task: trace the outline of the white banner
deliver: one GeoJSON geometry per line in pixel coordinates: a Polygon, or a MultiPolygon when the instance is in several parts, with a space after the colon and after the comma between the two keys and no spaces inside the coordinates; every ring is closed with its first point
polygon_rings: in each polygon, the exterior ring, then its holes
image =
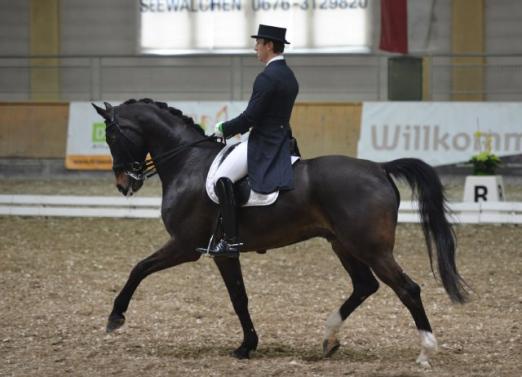
{"type": "Polygon", "coordinates": [[[361,132],[358,148],[358,157],[375,161],[386,161],[403,157],[414,157],[422,159],[432,165],[445,165],[468,161],[472,156],[486,149],[489,142],[492,152],[500,156],[522,154],[522,103],[472,103],[450,102],[367,102],[363,104],[361,132]]]}
{"type": "MultiPolygon", "coordinates": [[[[89,102],[70,102],[66,155],[66,165],[67,169],[94,170],[109,170],[112,166],[110,152],[105,140],[105,123],[89,102]]],[[[211,134],[215,123],[233,118],[241,113],[247,107],[247,102],[168,102],[169,106],[179,109],[186,115],[192,118],[205,129],[207,134],[211,134]]],[[[104,107],[103,103],[95,103],[99,106],[104,107]]],[[[115,106],[120,103],[110,103],[115,106]]]]}
{"type": "Polygon", "coordinates": [[[370,50],[372,26],[372,1],[368,0],[200,0],[196,1],[182,0],[139,0],[140,22],[140,41],[141,52],[158,54],[197,53],[253,53],[254,44],[250,36],[257,32],[259,23],[287,28],[286,38],[291,44],[285,48],[285,52],[366,52],[370,50]]]}

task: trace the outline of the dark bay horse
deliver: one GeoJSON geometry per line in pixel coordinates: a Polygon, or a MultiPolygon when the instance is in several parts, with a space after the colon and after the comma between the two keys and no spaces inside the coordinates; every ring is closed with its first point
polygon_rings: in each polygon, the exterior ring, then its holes
{"type": "MultiPolygon", "coordinates": [[[[442,185],[434,169],[419,159],[401,159],[384,163],[378,163],[341,156],[327,156],[298,162],[295,167],[295,190],[281,192],[276,203],[268,207],[246,207],[238,209],[239,233],[245,252],[277,248],[315,237],[326,238],[352,279],[353,291],[344,303],[326,321],[323,349],[325,356],[333,354],[339,346],[336,334],[344,320],[367,298],[379,289],[378,279],[392,288],[411,314],[421,337],[421,351],[417,361],[425,366],[438,345],[421,301],[420,287],[405,274],[394,258],[393,254],[400,196],[390,175],[406,180],[418,197],[421,219],[431,265],[433,244],[441,282],[452,301],[463,303],[468,295],[455,265],[455,240],[453,231],[446,219],[446,208],[442,185]]],[[[201,255],[196,248],[206,245],[214,229],[218,208],[208,197],[205,190],[206,175],[214,158],[224,145],[204,135],[200,127],[178,110],[169,108],[166,104],[145,99],[140,101],[130,100],[118,106],[95,107],[106,123],[106,138],[111,151],[117,188],[124,195],[130,195],[141,188],[143,175],[147,173],[145,159],[149,152],[162,182],[163,197],[161,213],[163,222],[171,238],[165,245],[134,267],[125,285],[116,298],[108,320],[107,331],[113,331],[122,326],[131,297],[142,280],[152,273],[187,262],[197,261],[201,255]]],[[[239,258],[214,258],[215,262],[223,278],[244,333],[243,342],[233,353],[237,358],[247,358],[258,346],[258,338],[248,310],[248,300],[243,281],[239,258]]]]}

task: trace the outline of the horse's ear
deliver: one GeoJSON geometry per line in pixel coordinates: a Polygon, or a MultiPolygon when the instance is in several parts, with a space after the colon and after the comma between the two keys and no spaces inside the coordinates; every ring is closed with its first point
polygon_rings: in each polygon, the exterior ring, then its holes
{"type": "Polygon", "coordinates": [[[108,111],[100,107],[93,103],[90,104],[95,108],[95,109],[99,115],[106,119],[108,119],[109,116],[108,111]]]}
{"type": "Polygon", "coordinates": [[[106,102],[104,102],[105,107],[107,111],[113,110],[112,109],[112,105],[110,103],[106,102]]]}

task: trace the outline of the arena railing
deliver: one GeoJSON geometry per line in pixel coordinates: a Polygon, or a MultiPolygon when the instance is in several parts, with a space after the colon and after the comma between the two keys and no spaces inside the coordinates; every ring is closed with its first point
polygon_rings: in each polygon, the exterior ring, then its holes
{"type": "MultiPolygon", "coordinates": [[[[160,218],[161,197],[129,197],[83,196],[23,195],[0,195],[0,215],[29,216],[87,217],[134,218],[160,218]]],[[[453,223],[489,223],[522,224],[522,202],[459,202],[449,204],[450,215],[447,219],[453,223]]],[[[399,210],[398,219],[399,223],[416,223],[420,221],[417,202],[407,201],[402,201],[399,210]]]]}
{"type": "MultiPolygon", "coordinates": [[[[160,97],[166,100],[245,100],[248,95],[254,69],[259,68],[255,58],[248,55],[198,56],[120,55],[72,56],[57,55],[53,56],[0,56],[0,101],[30,101],[36,99],[63,101],[88,101],[122,99],[141,96],[160,97]],[[202,80],[196,80],[200,85],[190,85],[191,77],[200,77],[202,72],[214,72],[227,75],[226,85],[201,84],[202,80]]],[[[423,58],[423,70],[424,100],[450,101],[466,95],[488,101],[522,101],[522,54],[429,54],[409,56],[423,58]],[[480,85],[459,86],[455,84],[455,76],[467,77],[467,82],[480,81],[480,85]]],[[[395,55],[376,54],[328,55],[288,55],[297,72],[319,72],[326,77],[331,73],[335,77],[326,88],[304,78],[300,94],[308,100],[342,100],[379,101],[388,100],[388,60],[395,55]]]]}

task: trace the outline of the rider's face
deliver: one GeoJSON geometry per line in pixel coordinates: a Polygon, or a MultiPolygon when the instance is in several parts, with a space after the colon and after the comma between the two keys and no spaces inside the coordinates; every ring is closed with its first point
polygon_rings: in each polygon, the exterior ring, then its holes
{"type": "Polygon", "coordinates": [[[264,39],[258,38],[256,40],[255,49],[257,56],[258,60],[259,60],[264,63],[267,63],[270,57],[270,54],[273,48],[273,43],[270,41],[265,41],[264,39]]]}

